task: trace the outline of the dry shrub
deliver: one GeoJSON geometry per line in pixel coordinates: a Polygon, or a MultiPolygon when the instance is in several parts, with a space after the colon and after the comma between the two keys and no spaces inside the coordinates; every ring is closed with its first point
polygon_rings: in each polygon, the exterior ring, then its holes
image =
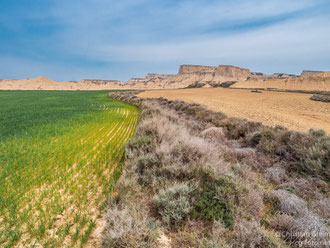
{"type": "Polygon", "coordinates": [[[323,223],[324,221],[314,214],[309,211],[307,211],[297,218],[284,214],[277,215],[273,223],[274,227],[281,232],[281,236],[282,236],[294,247],[328,247],[330,228],[323,223]],[[312,245],[313,241],[315,245],[312,245]]]}
{"type": "Polygon", "coordinates": [[[153,201],[156,207],[156,210],[159,215],[164,223],[169,226],[176,226],[184,221],[190,213],[192,209],[192,207],[190,203],[191,199],[191,192],[195,189],[195,185],[184,183],[177,183],[172,186],[168,188],[160,190],[158,194],[153,197],[153,201]]]}
{"type": "Polygon", "coordinates": [[[249,137],[249,141],[248,144],[267,154],[274,156],[280,156],[280,158],[288,161],[291,165],[290,170],[301,173],[322,177],[328,181],[330,177],[330,138],[321,130],[310,130],[308,134],[283,130],[284,129],[271,129],[267,129],[259,130],[249,137]]]}
{"type": "Polygon", "coordinates": [[[272,166],[274,162],[266,156],[263,154],[258,152],[253,148],[238,148],[222,147],[223,155],[225,160],[230,162],[233,163],[238,163],[236,162],[242,163],[248,165],[251,169],[252,167],[254,171],[263,172],[268,168],[272,166]]]}
{"type": "Polygon", "coordinates": [[[153,169],[153,168],[161,166],[161,162],[160,158],[153,154],[145,154],[147,155],[142,155],[137,158],[137,165],[136,171],[141,175],[145,174],[147,170],[153,169]]]}
{"type": "Polygon", "coordinates": [[[289,145],[296,159],[295,165],[294,169],[300,172],[318,176],[322,176],[329,181],[330,177],[330,137],[324,136],[324,133],[316,132],[312,129],[307,137],[302,137],[298,134],[294,135],[289,145]]]}
{"type": "Polygon", "coordinates": [[[158,232],[156,223],[152,219],[148,219],[148,214],[142,210],[138,210],[134,208],[130,207],[121,207],[115,204],[111,204],[106,215],[107,222],[107,226],[104,232],[104,236],[103,247],[147,247],[158,247],[157,244],[158,232]]]}
{"type": "Polygon", "coordinates": [[[322,199],[315,201],[311,203],[311,209],[317,214],[329,222],[328,224],[330,224],[330,198],[325,198],[327,199],[322,199]]]}
{"type": "Polygon", "coordinates": [[[230,120],[223,126],[226,128],[227,137],[230,139],[243,139],[243,140],[250,134],[260,129],[261,125],[261,123],[257,122],[253,122],[245,120],[233,118],[228,119],[230,120]]]}
{"type": "Polygon", "coordinates": [[[324,179],[329,180],[330,176],[329,168],[330,164],[330,137],[326,136],[324,132],[320,131],[310,130],[309,134],[304,134],[296,132],[288,132],[277,142],[280,142],[281,148],[282,153],[287,153],[286,157],[290,160],[292,165],[290,168],[297,172],[324,178],[324,179]]]}
{"type": "Polygon", "coordinates": [[[255,165],[255,161],[258,159],[256,154],[256,150],[252,148],[241,148],[237,147],[221,146],[221,149],[224,155],[224,157],[227,161],[234,162],[244,162],[248,164],[250,164],[250,160],[254,167],[255,165]]]}
{"type": "Polygon", "coordinates": [[[201,136],[206,139],[212,142],[220,142],[224,140],[225,138],[225,134],[223,128],[216,127],[212,127],[207,129],[205,129],[202,133],[201,131],[201,136]]]}
{"type": "Polygon", "coordinates": [[[255,132],[250,139],[250,144],[254,147],[255,147],[264,152],[273,154],[276,150],[278,145],[275,140],[275,135],[273,131],[274,130],[270,130],[266,129],[267,130],[259,131],[255,132]]]}
{"type": "Polygon", "coordinates": [[[279,164],[275,164],[274,166],[267,169],[266,170],[266,175],[269,179],[272,182],[276,184],[280,184],[285,182],[288,178],[287,173],[285,168],[284,168],[279,164]]]}
{"type": "Polygon", "coordinates": [[[275,229],[279,230],[284,237],[295,247],[311,247],[310,242],[326,242],[329,238],[329,237],[330,229],[325,224],[326,220],[321,218],[317,215],[309,210],[305,201],[293,194],[282,190],[278,190],[272,192],[270,197],[276,202],[276,207],[280,209],[282,213],[278,213],[275,218],[271,224],[275,229]]]}
{"type": "Polygon", "coordinates": [[[235,227],[235,229],[232,235],[232,241],[233,247],[244,247],[248,248],[253,247],[270,247],[275,248],[280,247],[284,244],[279,238],[274,235],[272,235],[260,227],[259,223],[253,221],[241,220],[235,227]]]}
{"type": "Polygon", "coordinates": [[[249,219],[254,219],[259,222],[262,217],[262,210],[264,209],[263,194],[262,189],[254,185],[250,185],[246,184],[245,183],[246,187],[251,186],[243,192],[240,197],[240,204],[239,209],[241,217],[244,216],[249,219]]]}
{"type": "Polygon", "coordinates": [[[212,225],[204,225],[202,222],[194,220],[188,220],[185,226],[176,233],[174,235],[175,240],[175,244],[173,244],[173,247],[178,248],[184,248],[188,247],[195,248],[229,248],[233,246],[228,245],[225,240],[227,231],[223,224],[218,221],[214,221],[212,225]]]}
{"type": "MultiPolygon", "coordinates": [[[[133,159],[138,156],[146,154],[151,152],[155,149],[156,145],[156,140],[154,136],[147,134],[149,135],[144,134],[146,135],[140,135],[136,137],[131,139],[128,143],[125,148],[126,156],[129,159],[133,159]]],[[[141,132],[142,134],[143,130],[138,129],[137,132],[141,132]]]]}
{"type": "Polygon", "coordinates": [[[304,214],[307,210],[307,206],[306,202],[295,195],[284,190],[277,190],[270,193],[271,194],[271,198],[277,201],[278,203],[277,207],[286,214],[294,216],[298,216],[304,214]]]}
{"type": "Polygon", "coordinates": [[[289,228],[289,229],[290,234],[298,234],[296,233],[306,234],[306,236],[302,235],[303,236],[293,237],[291,238],[296,239],[300,241],[298,245],[302,244],[303,247],[310,247],[310,246],[307,241],[312,241],[321,243],[325,244],[325,242],[329,242],[330,228],[324,225],[319,217],[310,212],[309,212],[304,215],[294,220],[289,228]]]}
{"type": "Polygon", "coordinates": [[[322,192],[328,192],[328,185],[324,182],[321,180],[319,180],[311,178],[291,178],[288,181],[279,185],[279,189],[287,189],[293,192],[298,196],[308,201],[312,199],[322,199],[324,196],[322,192]]]}

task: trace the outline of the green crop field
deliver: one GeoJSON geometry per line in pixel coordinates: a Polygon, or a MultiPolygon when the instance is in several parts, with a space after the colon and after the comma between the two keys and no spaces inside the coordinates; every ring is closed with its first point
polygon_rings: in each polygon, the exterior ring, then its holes
{"type": "Polygon", "coordinates": [[[120,176],[121,170],[121,162],[124,157],[123,146],[134,133],[139,115],[138,109],[130,105],[107,98],[105,91],[61,91],[0,91],[0,247],[79,247],[84,245],[93,231],[105,207],[107,198],[114,184],[120,176]]]}

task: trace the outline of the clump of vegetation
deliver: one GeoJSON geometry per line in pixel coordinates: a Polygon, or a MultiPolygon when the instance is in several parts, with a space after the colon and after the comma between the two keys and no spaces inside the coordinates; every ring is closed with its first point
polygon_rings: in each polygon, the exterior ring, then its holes
{"type": "Polygon", "coordinates": [[[207,83],[202,83],[197,81],[195,82],[194,83],[187,86],[186,88],[203,88],[206,84],[207,83]]]}
{"type": "Polygon", "coordinates": [[[149,219],[147,213],[141,211],[137,211],[137,209],[133,208],[124,207],[116,204],[112,204],[108,209],[106,216],[108,224],[105,230],[105,238],[103,241],[103,247],[156,247],[158,233],[157,223],[153,219],[149,219]]]}
{"type": "Polygon", "coordinates": [[[251,90],[252,93],[262,93],[262,91],[256,90],[251,90]]]}
{"type": "Polygon", "coordinates": [[[319,101],[329,103],[330,101],[330,97],[329,93],[328,95],[324,94],[326,95],[321,94],[317,94],[312,96],[311,95],[310,100],[317,101],[319,101]]]}
{"type": "Polygon", "coordinates": [[[327,136],[323,130],[310,130],[308,134],[304,134],[280,129],[264,129],[264,130],[253,133],[249,141],[251,145],[264,152],[273,156],[278,156],[282,159],[284,158],[290,165],[290,171],[322,177],[326,180],[330,180],[329,168],[330,170],[330,137],[327,136]]]}
{"type": "Polygon", "coordinates": [[[217,88],[217,87],[228,88],[238,82],[236,81],[228,81],[226,82],[225,82],[217,84],[211,84],[211,86],[217,88]]]}
{"type": "Polygon", "coordinates": [[[251,138],[250,141],[251,145],[258,148],[263,151],[266,152],[270,153],[274,153],[276,149],[276,145],[277,145],[274,140],[274,133],[271,131],[273,130],[262,130],[264,131],[259,131],[254,133],[251,138]]]}
{"type": "Polygon", "coordinates": [[[202,82],[197,81],[187,86],[186,88],[202,88],[207,85],[210,87],[217,88],[221,87],[224,88],[228,88],[238,82],[236,81],[228,81],[220,83],[215,83],[211,81],[203,82],[202,82]]]}
{"type": "Polygon", "coordinates": [[[234,224],[234,206],[235,202],[233,198],[237,199],[237,190],[233,182],[232,182],[226,177],[221,177],[216,179],[209,176],[210,175],[205,175],[203,179],[203,183],[202,187],[196,189],[193,195],[194,201],[193,206],[192,217],[196,218],[200,218],[209,221],[220,221],[228,228],[233,228],[234,224]]]}
{"type": "Polygon", "coordinates": [[[190,195],[193,190],[194,190],[194,186],[192,186],[186,183],[178,183],[168,188],[160,190],[160,192],[153,197],[153,201],[157,208],[157,212],[161,217],[163,222],[168,225],[171,226],[171,225],[175,226],[183,222],[187,217],[190,213],[192,209],[190,195]]]}

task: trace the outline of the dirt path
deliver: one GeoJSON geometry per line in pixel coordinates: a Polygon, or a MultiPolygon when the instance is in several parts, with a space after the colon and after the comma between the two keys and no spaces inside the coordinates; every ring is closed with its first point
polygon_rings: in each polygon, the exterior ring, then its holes
{"type": "Polygon", "coordinates": [[[259,121],[267,125],[275,126],[276,125],[282,125],[292,130],[307,131],[311,128],[324,130],[330,135],[330,103],[317,102],[309,100],[311,95],[307,94],[292,93],[263,91],[262,93],[253,93],[249,90],[230,89],[218,88],[212,88],[210,89],[194,89],[172,90],[165,90],[147,91],[139,94],[139,97],[163,97],[172,100],[180,99],[185,101],[199,103],[208,106],[211,110],[223,112],[229,116],[234,117],[245,118],[251,120],[259,121]]]}

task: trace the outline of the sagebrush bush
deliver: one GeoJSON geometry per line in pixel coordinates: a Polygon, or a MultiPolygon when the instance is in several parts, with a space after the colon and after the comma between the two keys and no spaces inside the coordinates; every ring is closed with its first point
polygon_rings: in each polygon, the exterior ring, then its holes
{"type": "Polygon", "coordinates": [[[278,184],[278,189],[281,189],[289,191],[295,194],[301,198],[306,200],[309,201],[312,199],[322,199],[324,196],[324,192],[329,192],[328,188],[329,186],[323,181],[319,179],[315,178],[291,178],[291,179],[279,185],[278,184]]]}
{"type": "Polygon", "coordinates": [[[195,186],[187,183],[178,183],[168,188],[160,190],[160,192],[154,196],[153,201],[156,207],[157,212],[161,218],[164,223],[169,226],[176,226],[184,221],[191,211],[192,210],[191,201],[191,192],[194,190],[195,186]]]}
{"type": "Polygon", "coordinates": [[[311,203],[311,209],[312,209],[320,216],[326,220],[330,220],[330,198],[325,198],[327,199],[323,199],[317,200],[311,203]]]}
{"type": "Polygon", "coordinates": [[[277,143],[275,141],[275,135],[272,130],[265,130],[263,131],[254,133],[250,141],[252,146],[254,146],[263,151],[271,154],[275,153],[277,147],[277,143]]]}
{"type": "Polygon", "coordinates": [[[302,199],[301,199],[294,194],[288,192],[284,190],[278,190],[271,192],[271,193],[273,200],[274,198],[278,202],[278,206],[277,206],[280,210],[289,215],[296,216],[298,216],[304,214],[307,210],[307,206],[306,202],[302,199]]]}
{"type": "Polygon", "coordinates": [[[156,223],[152,219],[148,219],[147,213],[137,209],[133,208],[128,208],[126,207],[122,208],[116,204],[112,204],[108,211],[106,216],[107,220],[107,226],[105,230],[104,238],[103,243],[103,247],[107,247],[111,248],[116,247],[131,247],[129,248],[138,247],[155,248],[159,246],[157,244],[158,232],[156,223]]]}
{"type": "Polygon", "coordinates": [[[145,170],[149,170],[155,167],[159,167],[161,164],[161,163],[160,159],[156,156],[152,154],[145,154],[147,155],[142,155],[137,158],[137,171],[139,174],[143,174],[147,171],[145,170]]]}
{"type": "Polygon", "coordinates": [[[270,232],[259,226],[257,222],[244,220],[235,226],[233,234],[233,242],[232,240],[233,247],[244,247],[248,248],[251,247],[276,248],[281,247],[285,247],[285,245],[276,234],[270,232]]]}
{"type": "Polygon", "coordinates": [[[292,155],[293,165],[292,169],[300,173],[304,173],[312,175],[324,177],[328,182],[330,179],[330,137],[322,135],[325,134],[322,132],[311,130],[308,136],[297,133],[292,134],[288,143],[287,148],[292,155]]]}
{"type": "Polygon", "coordinates": [[[238,191],[234,183],[230,179],[226,177],[214,178],[208,175],[206,175],[201,188],[198,188],[194,191],[193,196],[194,200],[193,205],[192,217],[196,218],[200,218],[209,221],[219,221],[223,222],[226,227],[231,228],[234,226],[234,218],[235,214],[234,205],[237,198],[238,191]]]}
{"type": "Polygon", "coordinates": [[[127,156],[132,157],[137,156],[135,155],[145,154],[149,152],[152,152],[155,148],[155,138],[149,135],[146,135],[137,137],[131,139],[126,146],[125,151],[127,156]]]}
{"type": "Polygon", "coordinates": [[[287,173],[285,168],[284,168],[280,165],[279,164],[275,164],[274,166],[267,169],[266,170],[266,176],[268,176],[269,180],[274,183],[276,184],[280,184],[284,182],[288,179],[287,173]]]}
{"type": "Polygon", "coordinates": [[[225,134],[223,128],[216,127],[212,127],[207,129],[206,129],[201,132],[201,136],[210,141],[215,142],[223,142],[225,138],[225,134]]]}
{"type": "Polygon", "coordinates": [[[284,235],[287,241],[294,247],[314,247],[310,243],[319,244],[318,247],[328,247],[326,242],[329,242],[329,238],[330,228],[324,224],[322,220],[316,215],[310,211],[306,211],[302,215],[295,218],[289,215],[283,214],[278,214],[275,219],[272,225],[284,235]]]}
{"type": "Polygon", "coordinates": [[[272,156],[280,156],[280,159],[285,159],[291,166],[289,167],[291,171],[297,172],[301,174],[305,174],[324,177],[323,178],[329,181],[330,177],[330,137],[326,136],[323,130],[310,130],[308,134],[304,134],[280,129],[267,129],[265,130],[255,132],[249,139],[249,144],[261,151],[271,155],[272,156]]]}

